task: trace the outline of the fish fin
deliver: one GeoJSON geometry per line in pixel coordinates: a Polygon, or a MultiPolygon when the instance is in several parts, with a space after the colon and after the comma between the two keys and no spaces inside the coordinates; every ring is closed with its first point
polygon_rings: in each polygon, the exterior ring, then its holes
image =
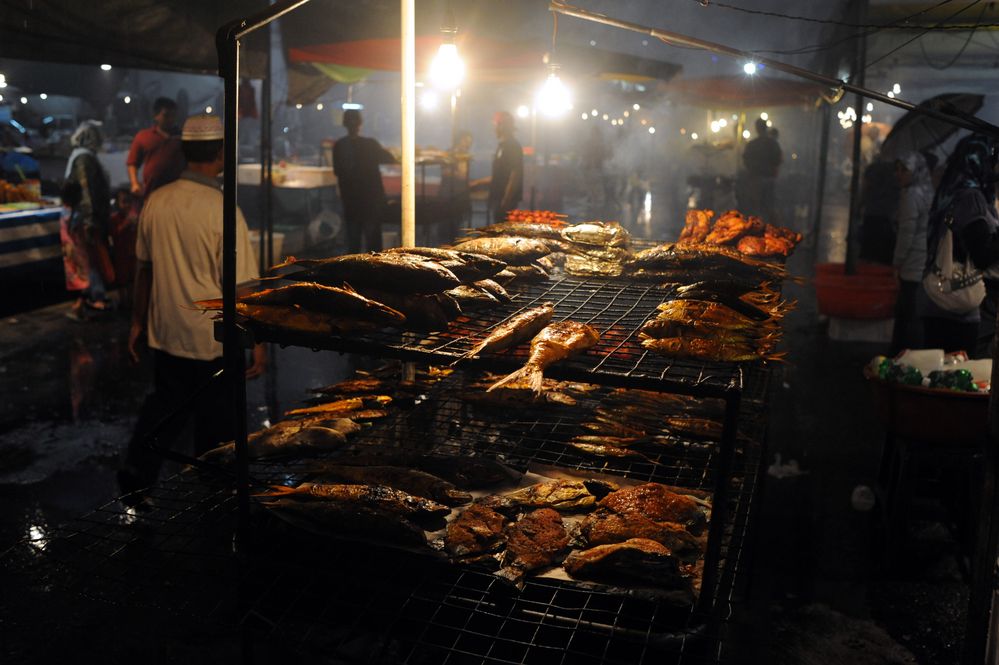
{"type": "Polygon", "coordinates": [[[498,388],[511,384],[521,382],[525,382],[531,390],[537,394],[542,393],[543,383],[543,370],[530,363],[529,363],[514,372],[501,379],[488,388],[486,392],[490,392],[498,388]]]}
{"type": "Polygon", "coordinates": [[[272,272],[295,264],[299,261],[293,256],[288,254],[283,261],[274,265],[269,268],[268,272],[272,272]]]}
{"type": "Polygon", "coordinates": [[[223,301],[220,297],[219,299],[211,299],[196,301],[192,304],[195,306],[189,309],[214,310],[221,310],[223,307],[223,301]]]}
{"type": "Polygon", "coordinates": [[[788,362],[786,358],[787,351],[775,353],[765,355],[765,360],[779,362],[786,364],[788,362]]]}
{"type": "Polygon", "coordinates": [[[281,485],[272,485],[270,491],[252,495],[254,496],[265,497],[279,497],[302,493],[298,489],[281,485]]]}

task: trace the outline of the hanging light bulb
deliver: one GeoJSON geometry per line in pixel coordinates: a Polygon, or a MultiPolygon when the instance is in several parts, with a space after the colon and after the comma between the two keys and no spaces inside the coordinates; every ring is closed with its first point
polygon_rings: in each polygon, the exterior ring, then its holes
{"type": "Polygon", "coordinates": [[[569,91],[558,75],[558,65],[550,63],[548,76],[538,93],[536,106],[546,115],[550,117],[560,116],[572,108],[571,96],[569,91]]]}
{"type": "Polygon", "coordinates": [[[465,77],[465,64],[459,55],[455,41],[457,30],[451,8],[449,3],[446,14],[445,21],[441,28],[442,42],[436,55],[430,65],[429,77],[434,86],[439,89],[449,91],[457,89],[465,77]]]}

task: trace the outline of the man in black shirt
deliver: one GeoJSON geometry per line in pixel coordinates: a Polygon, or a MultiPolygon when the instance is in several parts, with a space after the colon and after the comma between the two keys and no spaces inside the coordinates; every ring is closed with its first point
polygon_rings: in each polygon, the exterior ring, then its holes
{"type": "Polygon", "coordinates": [[[776,139],[770,136],[766,121],[758,117],[756,124],[757,137],[747,144],[743,154],[743,161],[746,171],[744,175],[745,185],[742,192],[744,200],[740,200],[741,212],[760,216],[765,222],[774,223],[774,193],[777,174],[782,161],[782,152],[776,139]]]}
{"type": "Polygon", "coordinates": [[[515,209],[521,200],[523,192],[523,149],[514,136],[514,120],[510,113],[502,111],[496,113],[494,117],[495,129],[498,141],[498,146],[493,160],[489,194],[489,206],[495,222],[501,222],[505,220],[508,211],[515,209]]]}
{"type": "Polygon", "coordinates": [[[386,199],[379,164],[396,163],[395,158],[374,139],[358,135],[364,121],[358,110],[346,110],[343,115],[343,125],[348,131],[348,135],[335,142],[333,149],[333,168],[338,180],[338,188],[343,208],[347,239],[347,248],[349,253],[361,252],[361,239],[363,235],[367,252],[382,250],[381,225],[381,214],[386,199]]]}

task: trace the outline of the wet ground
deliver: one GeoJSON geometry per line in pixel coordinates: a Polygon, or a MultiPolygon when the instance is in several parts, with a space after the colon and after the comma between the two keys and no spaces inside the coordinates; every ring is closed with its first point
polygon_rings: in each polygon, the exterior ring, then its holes
{"type": "MultiPolygon", "coordinates": [[[[755,640],[755,651],[743,650],[747,662],[798,663],[916,663],[942,665],[958,662],[968,592],[961,576],[961,551],[947,527],[951,517],[931,500],[914,524],[904,557],[885,565],[878,554],[882,530],[878,510],[857,510],[850,500],[858,486],[874,487],[884,433],[874,415],[860,369],[882,346],[830,341],[815,308],[813,292],[807,283],[786,289],[800,304],[785,324],[788,356],[772,401],[769,472],[758,517],[749,605],[743,618],[755,640]]],[[[0,320],[0,540],[0,550],[24,538],[39,539],[54,525],[98,507],[117,496],[114,475],[151,376],[148,362],[133,367],[126,359],[127,314],[113,312],[83,323],[66,319],[64,304],[0,320]]],[[[21,662],[33,662],[29,643],[46,639],[45,653],[70,656],[96,641],[87,628],[88,603],[52,592],[0,600],[0,635],[20,635],[15,646],[0,649],[21,662]],[[55,619],[64,610],[66,621],[55,619]]],[[[350,373],[361,359],[301,349],[274,349],[269,375],[249,385],[250,428],[302,398],[307,388],[334,382],[350,373]]],[[[191,650],[225,663],[238,642],[233,636],[205,635],[183,621],[150,628],[143,612],[114,618],[123,635],[137,629],[165,644],[156,662],[184,662],[191,650]]],[[[832,225],[816,247],[804,247],[791,262],[792,272],[807,276],[817,256],[834,255],[842,243],[841,226],[832,225]]],[[[139,637],[124,639],[107,662],[133,662],[145,645],[139,637]]],[[[10,579],[0,579],[0,587],[14,588],[10,579]]]]}

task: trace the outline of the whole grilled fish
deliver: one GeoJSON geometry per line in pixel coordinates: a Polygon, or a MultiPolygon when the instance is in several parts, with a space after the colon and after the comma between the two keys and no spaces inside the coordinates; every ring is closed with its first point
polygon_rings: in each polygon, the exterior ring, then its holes
{"type": "Polygon", "coordinates": [[[612,247],[623,247],[629,243],[630,235],[625,229],[615,222],[606,223],[598,222],[586,222],[566,227],[561,231],[562,237],[572,242],[588,245],[612,247]]]}
{"type": "Polygon", "coordinates": [[[714,270],[744,277],[748,275],[780,279],[786,276],[786,270],[781,266],[763,261],[749,258],[727,247],[715,245],[693,245],[665,244],[638,252],[629,263],[631,270],[677,270],[681,269],[704,270],[714,270]]]}
{"type": "Polygon", "coordinates": [[[688,588],[689,584],[682,576],[678,560],[669,548],[655,541],[641,538],[634,538],[618,543],[600,545],[584,551],[574,552],[567,557],[564,563],[565,571],[574,578],[609,583],[621,583],[677,589],[688,588]]]}
{"type": "Polygon", "coordinates": [[[550,323],[554,314],[554,306],[550,303],[546,303],[540,306],[519,313],[498,326],[489,335],[465,355],[472,358],[484,352],[496,352],[516,345],[534,336],[550,323]]]}
{"type": "Polygon", "coordinates": [[[312,480],[322,484],[334,482],[353,484],[382,485],[406,492],[415,496],[428,498],[450,506],[462,505],[471,502],[471,495],[449,482],[425,472],[418,470],[395,466],[368,466],[330,465],[325,467],[322,474],[312,480]]]}
{"type": "Polygon", "coordinates": [[[460,312],[455,301],[445,294],[426,294],[390,292],[372,288],[362,287],[362,291],[366,296],[384,303],[402,313],[405,317],[404,329],[423,332],[429,332],[446,330],[451,322],[460,312]]]}
{"type": "Polygon", "coordinates": [[[381,395],[377,396],[370,396],[347,398],[308,407],[293,409],[286,412],[286,416],[311,415],[321,414],[326,415],[345,414],[363,409],[369,406],[378,405],[382,406],[390,404],[392,400],[391,396],[381,395]]]}
{"type": "Polygon", "coordinates": [[[560,231],[561,227],[550,224],[516,221],[508,221],[493,224],[472,230],[472,235],[483,236],[516,236],[528,238],[561,239],[560,231]]]}
{"type": "Polygon", "coordinates": [[[440,248],[428,247],[415,247],[411,248],[394,248],[385,251],[390,253],[416,255],[431,259],[440,263],[449,269],[461,280],[466,283],[491,277],[507,266],[504,262],[485,255],[440,248]]]}
{"type": "Polygon", "coordinates": [[[446,292],[446,294],[454,299],[461,305],[466,306],[489,305],[495,305],[499,302],[492,294],[485,290],[469,285],[462,285],[446,292]]]}
{"type": "MultiPolygon", "coordinates": [[[[252,434],[248,438],[247,450],[249,459],[259,459],[295,455],[311,452],[341,448],[346,442],[346,437],[349,432],[356,431],[357,425],[351,421],[344,419],[350,426],[343,426],[339,429],[312,425],[296,428],[291,425],[277,426],[252,434]]],[[[199,459],[215,464],[228,465],[235,461],[235,442],[230,442],[204,453],[199,459]]]]}
{"type": "Polygon", "coordinates": [[[508,494],[487,496],[480,503],[494,510],[516,511],[539,508],[549,508],[568,513],[588,510],[596,505],[597,501],[617,489],[615,485],[607,482],[595,480],[575,481],[558,480],[530,486],[508,494]]]}
{"type": "MultiPolygon", "coordinates": [[[[282,330],[318,336],[340,335],[375,330],[386,326],[401,327],[405,321],[405,317],[402,313],[386,307],[384,311],[372,311],[362,317],[356,316],[343,316],[334,311],[328,312],[313,311],[290,305],[262,305],[237,302],[235,307],[237,314],[253,323],[282,330]]],[[[222,310],[222,300],[216,301],[201,301],[198,305],[208,309],[222,310]]]]}
{"type": "Polygon", "coordinates": [[[762,315],[762,319],[755,313],[751,316],[747,313],[730,307],[722,303],[697,300],[672,300],[660,304],[657,308],[659,312],[657,318],[679,322],[696,320],[729,330],[749,329],[759,327],[760,323],[781,318],[784,312],[779,306],[773,307],[766,311],[754,307],[753,311],[762,315]]]}
{"type": "Polygon", "coordinates": [[[511,297],[503,287],[495,281],[491,279],[477,281],[472,285],[487,292],[502,303],[508,303],[512,301],[511,297]]]}
{"type": "Polygon", "coordinates": [[[540,392],[543,388],[544,370],[552,364],[593,347],[599,342],[600,336],[596,330],[587,324],[570,321],[563,321],[548,325],[532,339],[530,356],[524,366],[496,383],[488,389],[490,391],[507,384],[523,381],[535,392],[540,392]]]}
{"type": "Polygon", "coordinates": [[[506,520],[504,516],[480,504],[474,504],[469,507],[456,519],[448,525],[445,541],[445,547],[450,554],[459,557],[475,556],[495,550],[501,545],[503,537],[503,530],[506,520]]]}
{"type": "Polygon", "coordinates": [[[734,344],[729,341],[717,338],[675,337],[652,338],[641,332],[639,336],[644,348],[669,356],[728,362],[744,362],[767,359],[780,360],[784,354],[772,354],[763,350],[754,343],[743,342],[734,344]]]}
{"type": "Polygon", "coordinates": [[[455,274],[435,261],[424,257],[407,254],[382,252],[378,253],[346,255],[318,261],[306,261],[290,258],[282,267],[290,265],[306,265],[305,269],[284,275],[284,278],[299,281],[313,281],[332,286],[340,286],[347,284],[358,289],[369,288],[400,293],[434,294],[458,286],[462,282],[455,274]]]}
{"type": "MultiPolygon", "coordinates": [[[[276,288],[268,289],[239,297],[236,302],[248,305],[295,306],[314,311],[369,319],[376,323],[388,325],[400,322],[399,313],[381,303],[366,298],[352,288],[339,288],[311,282],[302,282],[276,288]]],[[[197,301],[195,304],[206,309],[222,309],[221,299],[197,301]]]]}
{"type": "Polygon", "coordinates": [[[358,535],[410,546],[425,547],[427,543],[426,535],[422,529],[407,519],[393,512],[356,504],[327,501],[300,501],[292,499],[279,499],[263,504],[272,512],[291,523],[313,533],[338,537],[349,535],[358,535]]]}
{"type": "Polygon", "coordinates": [[[550,249],[544,241],[539,239],[508,236],[496,236],[470,239],[457,244],[452,248],[458,251],[482,254],[504,262],[510,266],[527,265],[533,261],[550,253],[550,249]]]}
{"type": "Polygon", "coordinates": [[[556,511],[546,508],[541,508],[522,516],[517,522],[506,527],[504,531],[506,546],[502,560],[502,567],[496,574],[520,586],[526,572],[549,566],[561,561],[569,550],[570,540],[561,517],[556,511]]]}
{"type": "Polygon", "coordinates": [[[595,457],[605,457],[627,459],[639,459],[648,462],[652,462],[647,456],[637,451],[628,448],[612,445],[593,443],[588,443],[575,440],[567,442],[567,445],[579,451],[595,457]]]}
{"type": "Polygon", "coordinates": [[[332,484],[303,483],[295,488],[284,486],[273,486],[271,491],[256,495],[263,497],[298,498],[310,500],[327,501],[348,505],[359,506],[387,512],[411,520],[420,525],[437,523],[450,513],[449,507],[426,498],[411,495],[406,492],[382,485],[332,484]]]}

